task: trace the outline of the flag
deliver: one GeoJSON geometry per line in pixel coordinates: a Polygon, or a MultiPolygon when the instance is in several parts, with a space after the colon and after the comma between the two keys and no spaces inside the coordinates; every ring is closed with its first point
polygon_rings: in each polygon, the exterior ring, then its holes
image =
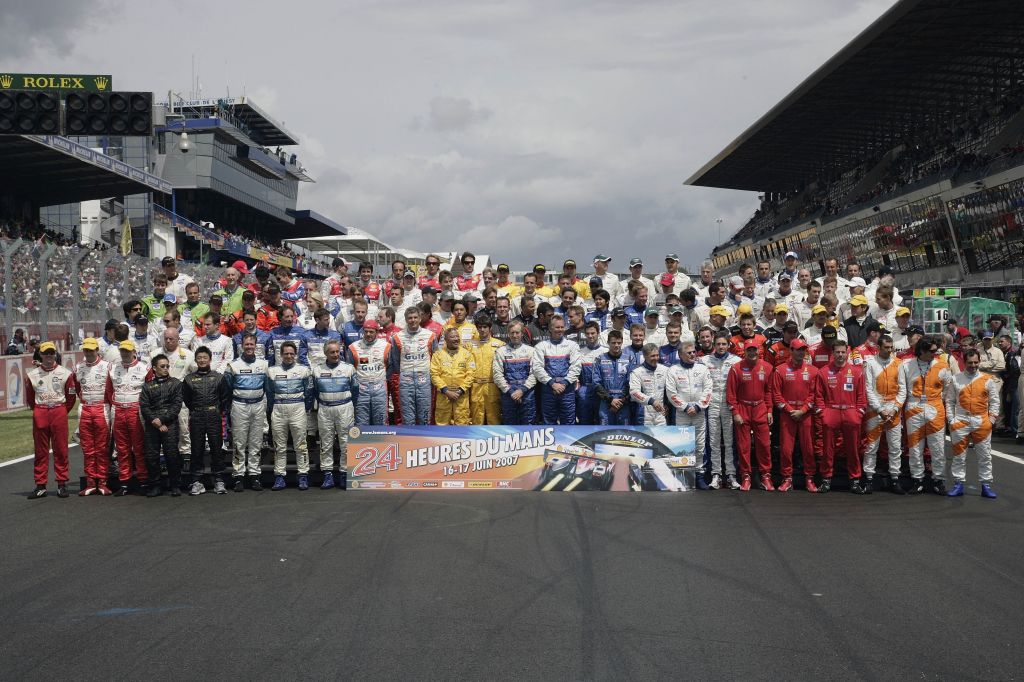
{"type": "Polygon", "coordinates": [[[120,253],[123,257],[129,255],[132,251],[132,235],[130,221],[126,212],[125,216],[120,245],[120,253]]]}

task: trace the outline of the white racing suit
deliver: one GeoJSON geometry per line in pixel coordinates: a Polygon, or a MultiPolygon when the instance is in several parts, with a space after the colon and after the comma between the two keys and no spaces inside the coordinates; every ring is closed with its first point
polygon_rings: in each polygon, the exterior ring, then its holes
{"type": "Polygon", "coordinates": [[[225,375],[232,390],[231,423],[231,432],[233,444],[233,477],[238,478],[246,475],[258,477],[261,473],[260,462],[263,436],[267,420],[266,414],[267,360],[254,358],[250,363],[241,357],[229,363],[225,375]]]}
{"type": "Polygon", "coordinates": [[[971,374],[961,372],[954,375],[945,392],[945,406],[951,434],[952,446],[951,474],[956,482],[963,482],[966,477],[966,457],[968,445],[972,443],[977,457],[980,482],[991,484],[993,480],[991,445],[992,428],[999,415],[1000,403],[1000,392],[997,383],[990,374],[979,372],[971,374]]]}
{"type": "Polygon", "coordinates": [[[865,415],[865,446],[863,458],[863,471],[868,480],[875,474],[878,450],[884,432],[888,448],[889,468],[890,475],[894,481],[899,477],[901,468],[902,448],[902,409],[906,399],[906,386],[899,380],[901,361],[893,353],[887,362],[882,360],[876,355],[868,358],[863,366],[868,408],[865,415]],[[883,416],[882,411],[888,412],[888,416],[883,416]]]}
{"type": "Polygon", "coordinates": [[[652,368],[644,363],[634,368],[630,374],[629,379],[630,398],[636,406],[636,411],[634,417],[634,425],[655,426],[662,426],[667,424],[666,415],[668,411],[668,405],[665,396],[668,372],[668,368],[663,365],[659,364],[652,368]],[[653,407],[658,401],[664,405],[664,410],[660,413],[653,407]]]}
{"type": "Polygon", "coordinates": [[[727,475],[736,475],[736,469],[733,451],[733,412],[726,400],[726,385],[729,372],[733,366],[742,361],[739,357],[727,352],[724,356],[720,357],[713,353],[700,358],[700,362],[707,366],[713,383],[712,400],[708,409],[709,446],[711,461],[711,474],[723,474],[723,467],[727,475]]]}
{"type": "MultiPolygon", "coordinates": [[[[713,381],[706,365],[697,362],[687,366],[684,362],[668,368],[666,383],[666,391],[670,403],[675,409],[675,425],[680,426],[693,426],[695,435],[695,446],[697,455],[702,462],[706,444],[706,427],[707,411],[713,399],[713,381]],[[696,413],[691,415],[686,412],[691,407],[696,408],[696,413]]],[[[703,472],[703,464],[699,467],[703,472]]]]}
{"type": "Polygon", "coordinates": [[[945,459],[945,441],[944,434],[946,423],[945,409],[943,400],[946,387],[954,380],[946,365],[935,359],[926,364],[916,357],[903,362],[900,369],[900,381],[906,394],[904,413],[907,433],[908,453],[911,474],[914,479],[923,479],[925,471],[923,454],[926,442],[930,450],[932,461],[932,477],[935,481],[944,479],[945,459]]]}
{"type": "Polygon", "coordinates": [[[268,402],[271,412],[271,428],[274,444],[274,472],[277,477],[286,475],[287,451],[287,440],[290,432],[296,456],[298,474],[309,474],[309,460],[307,440],[307,412],[311,411],[313,394],[310,368],[306,366],[296,363],[289,366],[279,365],[268,368],[268,402]]]}
{"type": "Polygon", "coordinates": [[[320,449],[320,469],[323,474],[329,472],[334,468],[333,449],[336,436],[339,443],[339,466],[343,472],[347,465],[347,447],[348,431],[354,424],[354,408],[353,403],[356,391],[353,366],[341,360],[336,366],[325,364],[313,369],[313,383],[316,399],[319,405],[317,415],[320,449]]]}

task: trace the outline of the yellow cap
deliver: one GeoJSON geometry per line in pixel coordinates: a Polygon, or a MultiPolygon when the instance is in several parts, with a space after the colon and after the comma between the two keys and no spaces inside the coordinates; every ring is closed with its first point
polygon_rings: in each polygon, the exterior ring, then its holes
{"type": "Polygon", "coordinates": [[[822,304],[818,304],[813,307],[811,311],[812,315],[816,315],[822,313],[827,313],[827,309],[822,304]]]}
{"type": "Polygon", "coordinates": [[[715,315],[719,315],[723,317],[728,317],[729,315],[728,309],[726,307],[719,305],[710,307],[709,315],[713,316],[715,315]]]}
{"type": "Polygon", "coordinates": [[[748,314],[753,314],[753,309],[751,305],[747,303],[743,303],[738,306],[737,311],[737,315],[748,314]]]}
{"type": "Polygon", "coordinates": [[[83,350],[98,350],[99,347],[97,339],[93,337],[89,337],[84,339],[81,345],[83,350]]]}
{"type": "Polygon", "coordinates": [[[912,313],[910,309],[902,306],[897,308],[895,313],[897,317],[905,315],[911,315],[912,313]]]}
{"type": "Polygon", "coordinates": [[[40,353],[50,352],[48,351],[56,352],[56,348],[55,343],[48,341],[42,343],[39,347],[40,353]]]}
{"type": "Polygon", "coordinates": [[[788,313],[789,312],[787,304],[777,304],[774,309],[774,313],[777,314],[783,312],[788,313]]]}
{"type": "Polygon", "coordinates": [[[136,349],[134,342],[130,340],[126,340],[119,343],[119,349],[122,350],[135,351],[136,349]]]}
{"type": "Polygon", "coordinates": [[[868,299],[862,295],[855,295],[850,300],[850,306],[865,306],[869,305],[868,299]]]}

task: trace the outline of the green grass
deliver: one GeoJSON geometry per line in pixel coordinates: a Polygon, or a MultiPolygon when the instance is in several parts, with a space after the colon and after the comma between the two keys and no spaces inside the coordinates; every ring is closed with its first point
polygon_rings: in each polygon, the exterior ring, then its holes
{"type": "MultiPolygon", "coordinates": [[[[0,415],[0,462],[32,454],[34,449],[32,431],[32,413],[29,409],[0,415]]],[[[73,434],[77,426],[77,409],[72,411],[69,422],[69,434],[73,434]]]]}

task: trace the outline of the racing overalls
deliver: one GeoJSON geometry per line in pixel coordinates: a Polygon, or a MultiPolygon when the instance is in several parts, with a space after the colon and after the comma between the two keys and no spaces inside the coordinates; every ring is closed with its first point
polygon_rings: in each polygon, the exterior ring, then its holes
{"type": "Polygon", "coordinates": [[[493,380],[500,394],[502,414],[502,423],[506,425],[526,425],[534,423],[536,416],[536,404],[534,394],[536,379],[531,370],[531,364],[536,349],[525,343],[521,343],[517,346],[505,345],[495,351],[492,366],[493,380]],[[520,389],[524,392],[519,403],[512,399],[511,394],[520,389]]]}
{"type": "Polygon", "coordinates": [[[320,452],[320,469],[322,473],[330,472],[334,467],[333,448],[336,437],[339,443],[339,466],[344,471],[347,465],[347,443],[349,430],[354,424],[354,414],[353,399],[357,390],[354,377],[355,371],[353,366],[343,361],[333,365],[326,363],[313,369],[313,384],[315,396],[319,406],[317,412],[320,452]]]}
{"type": "MultiPolygon", "coordinates": [[[[252,332],[256,337],[256,344],[255,355],[258,359],[262,359],[266,358],[266,347],[270,337],[270,333],[257,328],[252,332]]],[[[245,331],[236,334],[232,337],[234,352],[233,358],[241,357],[242,353],[242,338],[245,331]]]]}
{"type": "Polygon", "coordinates": [[[893,353],[885,362],[876,354],[867,358],[863,365],[863,372],[868,406],[865,415],[863,471],[868,478],[875,474],[878,450],[884,433],[888,447],[889,469],[890,475],[894,481],[899,477],[901,467],[902,449],[902,411],[906,398],[906,387],[900,380],[900,369],[902,362],[893,353]],[[888,416],[883,416],[882,411],[888,412],[888,416]]]}
{"type": "Polygon", "coordinates": [[[847,361],[839,369],[833,363],[819,370],[815,385],[814,400],[815,409],[821,414],[823,430],[823,449],[819,469],[820,476],[829,479],[833,476],[834,458],[838,435],[842,433],[842,447],[845,452],[847,471],[851,482],[860,478],[862,472],[859,451],[862,420],[867,407],[867,398],[863,373],[860,368],[847,361]]]}
{"type": "Polygon", "coordinates": [[[744,425],[736,424],[736,446],[739,462],[738,470],[741,476],[751,475],[751,434],[753,433],[755,447],[760,475],[770,474],[771,470],[769,415],[772,409],[772,398],[770,380],[772,366],[763,360],[756,360],[752,365],[742,359],[731,368],[727,379],[726,398],[735,415],[743,418],[744,425]]]}
{"type": "Polygon", "coordinates": [[[180,486],[182,462],[178,441],[178,417],[182,402],[181,382],[172,376],[161,378],[155,378],[145,383],[140,393],[140,412],[144,427],[145,456],[149,483],[159,486],[161,477],[160,455],[162,450],[167,469],[169,486],[174,489],[180,486]],[[151,423],[158,418],[162,425],[167,427],[167,431],[162,431],[151,423]]]}
{"type": "Polygon", "coordinates": [[[473,381],[470,393],[470,403],[471,423],[475,425],[492,425],[501,424],[501,403],[499,390],[493,379],[493,362],[496,351],[507,344],[497,339],[491,338],[485,343],[481,342],[472,349],[475,368],[473,374],[473,381]]]}
{"type": "Polygon", "coordinates": [[[414,334],[405,329],[396,333],[392,339],[393,347],[389,357],[391,365],[391,374],[398,377],[399,404],[401,412],[402,423],[406,425],[426,425],[430,423],[432,400],[432,389],[430,375],[430,361],[437,339],[435,335],[421,326],[414,334]]]}
{"type": "Polygon", "coordinates": [[[205,346],[211,351],[211,370],[220,373],[225,373],[228,365],[234,357],[234,345],[230,337],[218,333],[214,336],[197,336],[193,341],[194,348],[205,346]]]}
{"type": "Polygon", "coordinates": [[[439,350],[433,354],[430,365],[432,385],[439,391],[435,409],[435,424],[440,425],[466,425],[470,424],[469,393],[475,369],[473,353],[461,345],[454,353],[445,348],[439,350]],[[446,389],[453,389],[461,393],[454,402],[442,392],[446,389]]]}
{"type": "Polygon", "coordinates": [[[917,356],[902,363],[899,376],[906,396],[904,412],[910,470],[912,478],[923,479],[925,470],[923,454],[926,442],[931,453],[932,479],[939,480],[944,479],[945,459],[944,431],[946,424],[945,406],[943,401],[945,389],[954,380],[946,364],[934,358],[929,362],[922,362],[917,356]]]}
{"type": "Polygon", "coordinates": [[[788,363],[775,367],[772,376],[772,401],[778,409],[779,418],[780,462],[780,473],[785,478],[791,478],[793,473],[793,458],[795,445],[798,441],[801,452],[804,474],[809,477],[813,476],[817,469],[812,437],[812,417],[814,384],[818,370],[805,360],[801,365],[794,365],[791,356],[788,363]],[[799,410],[805,413],[798,419],[793,418],[792,413],[799,410]]]}
{"type": "Polygon", "coordinates": [[[355,413],[356,425],[387,425],[388,392],[387,387],[387,370],[390,360],[391,345],[382,338],[377,338],[372,344],[368,344],[362,339],[350,345],[348,354],[354,367],[358,386],[355,413]]]}
{"type": "Polygon", "coordinates": [[[114,419],[114,437],[118,458],[118,474],[119,480],[123,486],[131,479],[133,468],[139,484],[148,482],[148,471],[145,465],[143,435],[143,428],[139,411],[139,396],[146,379],[148,368],[136,359],[126,366],[121,361],[111,366],[107,383],[105,401],[113,407],[114,419]]]}
{"type": "Polygon", "coordinates": [[[182,400],[189,413],[188,428],[190,432],[190,472],[193,482],[200,480],[203,465],[205,446],[209,443],[212,473],[219,478],[223,472],[224,466],[222,429],[223,425],[223,415],[231,403],[231,388],[224,376],[207,368],[203,370],[199,369],[187,375],[182,382],[182,400]]]}
{"type": "Polygon", "coordinates": [[[631,420],[631,401],[629,397],[629,374],[631,369],[629,361],[623,353],[614,358],[607,352],[596,358],[593,370],[593,381],[594,391],[598,402],[598,423],[603,426],[622,426],[629,425],[631,420]],[[623,404],[617,411],[612,409],[611,402],[617,399],[623,400],[623,404]]]}
{"type": "Polygon", "coordinates": [[[109,405],[105,401],[106,384],[111,365],[100,358],[94,364],[89,364],[83,360],[76,365],[75,377],[80,405],[79,438],[84,460],[84,473],[87,480],[86,488],[106,484],[110,459],[109,452],[111,417],[109,405]]]}
{"type": "Polygon", "coordinates": [[[991,484],[993,480],[991,441],[993,425],[998,417],[1000,406],[1000,389],[992,375],[980,371],[970,374],[965,371],[953,376],[945,390],[945,407],[951,433],[952,451],[951,473],[955,481],[962,482],[966,479],[966,456],[968,445],[972,443],[977,457],[980,482],[991,484]]]}
{"type": "Polygon", "coordinates": [[[268,365],[266,359],[247,358],[243,356],[230,362],[225,376],[232,391],[231,422],[231,431],[233,443],[233,476],[237,478],[246,475],[257,476],[261,474],[260,460],[263,436],[267,422],[266,408],[267,380],[268,365]]]}
{"type": "Polygon", "coordinates": [[[629,390],[631,400],[636,406],[633,418],[634,425],[655,426],[662,426],[667,424],[668,402],[665,398],[668,370],[665,366],[659,364],[652,367],[645,362],[632,369],[629,375],[629,390]],[[659,413],[653,406],[659,402],[664,406],[664,410],[659,413]]]}
{"type": "Polygon", "coordinates": [[[727,352],[722,356],[712,353],[701,357],[700,361],[708,367],[713,383],[713,398],[708,410],[709,447],[712,474],[722,474],[723,470],[728,475],[736,475],[733,435],[734,428],[732,407],[726,398],[727,381],[732,367],[740,362],[740,358],[727,352]]]}
{"type": "Polygon", "coordinates": [[[26,380],[26,403],[32,410],[34,453],[34,479],[37,486],[47,485],[49,469],[49,455],[52,447],[54,464],[54,474],[58,485],[66,485],[69,478],[69,465],[68,444],[69,428],[68,415],[75,405],[77,389],[74,374],[58,363],[49,371],[38,365],[27,372],[26,380]]]}
{"type": "Polygon", "coordinates": [[[307,332],[298,325],[293,325],[290,327],[278,326],[271,331],[267,342],[266,355],[270,366],[280,365],[282,361],[281,348],[286,341],[291,341],[296,345],[297,364],[308,365],[305,354],[306,347],[305,342],[307,332]]]}
{"type": "Polygon", "coordinates": [[[593,383],[594,369],[597,358],[606,353],[608,349],[599,344],[593,348],[584,342],[581,346],[581,366],[577,396],[576,415],[580,424],[592,425],[597,424],[597,412],[598,402],[593,383]]]}
{"type": "Polygon", "coordinates": [[[706,447],[707,432],[706,428],[707,410],[711,403],[713,394],[713,381],[706,365],[698,362],[692,363],[681,362],[667,369],[666,390],[669,401],[674,408],[675,418],[674,423],[678,426],[689,426],[694,428],[695,440],[695,451],[702,462],[701,471],[704,472],[703,457],[706,447]],[[696,408],[696,413],[692,415],[687,413],[689,407],[696,408]]]}
{"type": "Polygon", "coordinates": [[[563,338],[557,343],[549,339],[537,343],[534,347],[536,352],[532,361],[532,370],[540,387],[541,403],[541,423],[552,425],[558,424],[567,425],[575,425],[576,409],[575,385],[579,378],[581,369],[581,353],[578,345],[563,338]],[[556,394],[551,388],[556,384],[562,384],[565,388],[561,394],[556,394]]]}
{"type": "Polygon", "coordinates": [[[296,455],[297,470],[299,474],[309,474],[309,460],[307,440],[307,413],[312,410],[313,393],[310,368],[297,362],[290,365],[281,364],[269,368],[267,374],[267,394],[271,417],[271,429],[274,442],[274,472],[277,477],[286,475],[287,451],[287,441],[290,433],[296,455]]]}

